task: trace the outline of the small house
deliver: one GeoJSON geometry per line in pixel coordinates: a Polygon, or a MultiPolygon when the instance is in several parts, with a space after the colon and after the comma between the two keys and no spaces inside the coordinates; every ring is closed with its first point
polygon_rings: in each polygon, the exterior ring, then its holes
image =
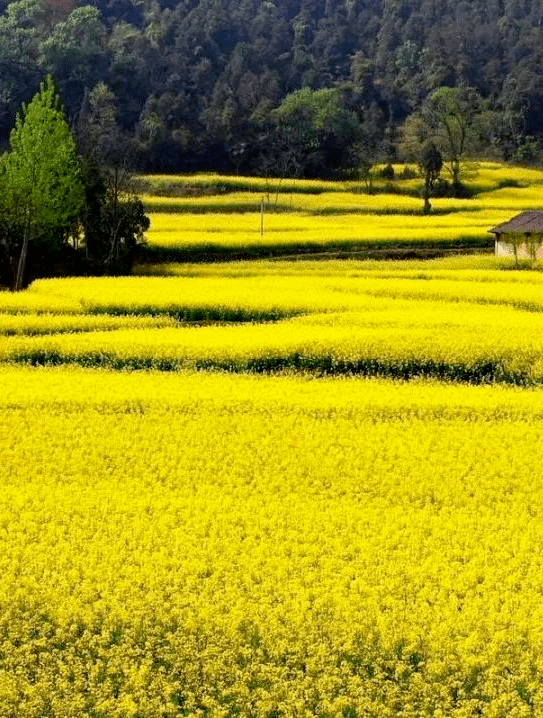
{"type": "Polygon", "coordinates": [[[495,255],[500,256],[510,256],[516,259],[522,258],[535,259],[543,258],[543,211],[535,210],[522,212],[508,221],[497,226],[489,231],[495,235],[495,255]]]}

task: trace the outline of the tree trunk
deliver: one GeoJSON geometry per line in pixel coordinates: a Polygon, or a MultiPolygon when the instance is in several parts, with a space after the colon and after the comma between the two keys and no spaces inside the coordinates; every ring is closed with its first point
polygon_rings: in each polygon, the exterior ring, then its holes
{"type": "Polygon", "coordinates": [[[28,218],[25,224],[25,229],[23,238],[23,242],[19,259],[17,273],[14,287],[14,291],[17,292],[22,289],[27,258],[30,235],[30,221],[28,218]]]}
{"type": "Polygon", "coordinates": [[[424,200],[423,213],[428,215],[431,211],[431,204],[427,195],[424,195],[424,200]]]}

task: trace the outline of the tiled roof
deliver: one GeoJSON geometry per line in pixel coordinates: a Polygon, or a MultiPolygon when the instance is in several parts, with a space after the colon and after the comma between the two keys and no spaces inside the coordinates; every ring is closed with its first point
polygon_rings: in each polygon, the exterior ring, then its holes
{"type": "Polygon", "coordinates": [[[543,211],[534,210],[525,211],[514,217],[510,220],[495,227],[489,231],[494,234],[509,233],[516,233],[520,234],[531,233],[543,233],[543,211]]]}

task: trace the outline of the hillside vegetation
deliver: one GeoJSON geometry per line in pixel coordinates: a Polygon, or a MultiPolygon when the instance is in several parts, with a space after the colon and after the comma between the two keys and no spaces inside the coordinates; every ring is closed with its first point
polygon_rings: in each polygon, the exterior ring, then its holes
{"type": "Polygon", "coordinates": [[[257,0],[124,1],[100,0],[86,4],[51,0],[3,0],[0,6],[0,141],[6,139],[19,105],[33,96],[46,73],[53,74],[73,125],[79,124],[82,138],[98,108],[117,111],[121,128],[130,140],[141,165],[153,171],[184,171],[197,169],[244,170],[259,174],[273,165],[286,167],[292,160],[292,145],[286,147],[284,129],[294,92],[326,92],[318,97],[337,108],[321,123],[317,153],[303,169],[308,172],[334,172],[353,166],[353,154],[365,160],[392,159],[401,126],[438,87],[472,88],[477,97],[478,117],[485,129],[479,138],[479,148],[498,158],[532,161],[540,156],[543,119],[541,63],[542,55],[542,9],[538,0],[513,1],[391,0],[277,0],[273,3],[257,0]]]}

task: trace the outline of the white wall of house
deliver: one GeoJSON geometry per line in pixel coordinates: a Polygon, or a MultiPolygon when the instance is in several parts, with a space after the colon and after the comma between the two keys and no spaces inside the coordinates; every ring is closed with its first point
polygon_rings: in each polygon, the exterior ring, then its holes
{"type": "MultiPolygon", "coordinates": [[[[496,238],[495,245],[495,252],[496,256],[505,256],[515,258],[515,251],[513,242],[508,241],[496,238]]],[[[523,241],[518,247],[518,251],[517,255],[519,259],[528,259],[532,257],[530,250],[525,241],[523,241]]],[[[536,258],[539,259],[543,258],[543,235],[539,235],[534,238],[536,250],[536,258]]]]}

